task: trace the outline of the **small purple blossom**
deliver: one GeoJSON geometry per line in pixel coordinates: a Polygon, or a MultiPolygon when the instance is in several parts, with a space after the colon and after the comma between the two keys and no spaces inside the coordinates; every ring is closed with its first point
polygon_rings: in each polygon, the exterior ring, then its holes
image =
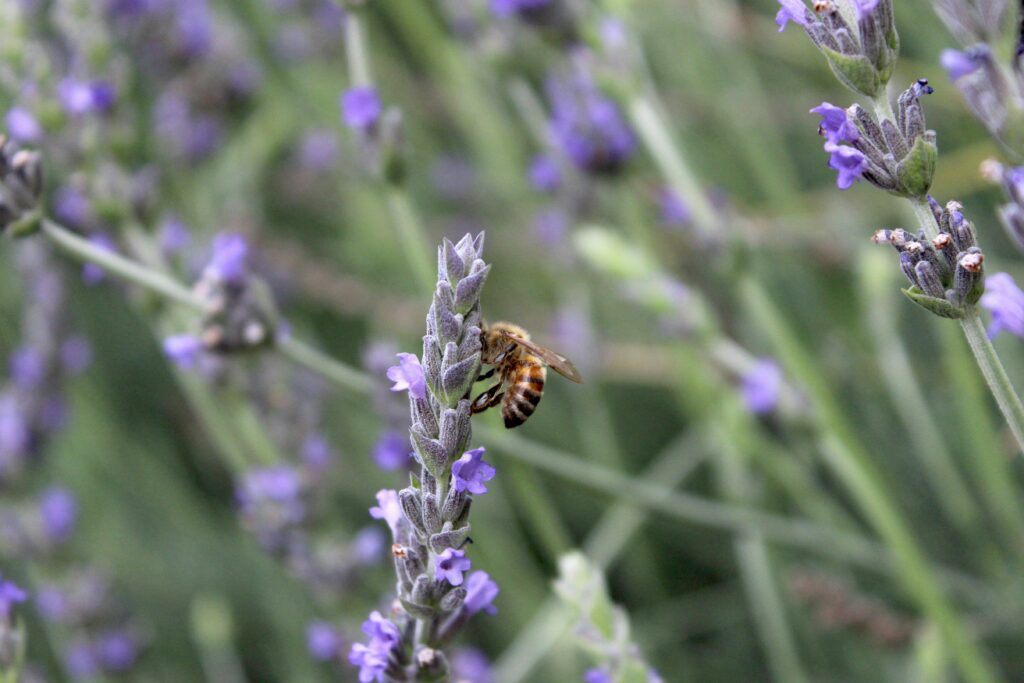
{"type": "Polygon", "coordinates": [[[362,624],[362,631],[370,638],[367,643],[357,643],[352,646],[349,655],[349,662],[360,667],[359,678],[360,683],[382,682],[388,663],[390,652],[400,641],[400,633],[396,625],[385,619],[379,612],[375,611],[370,614],[370,618],[362,624]]]}
{"type": "Polygon", "coordinates": [[[349,88],[341,97],[341,107],[345,124],[352,129],[365,131],[376,124],[382,112],[382,105],[376,90],[371,86],[349,88]]]}
{"type": "Polygon", "coordinates": [[[600,92],[589,76],[581,73],[571,79],[550,81],[548,88],[552,104],[551,128],[555,139],[569,159],[581,170],[598,174],[612,173],[620,169],[632,156],[636,148],[636,141],[617,104],[600,92]]]}
{"type": "Polygon", "coordinates": [[[333,169],[337,165],[338,151],[338,142],[337,137],[332,131],[324,129],[317,129],[308,132],[303,136],[299,144],[297,157],[300,165],[307,169],[314,171],[325,171],[333,169]]]}
{"type": "Polygon", "coordinates": [[[333,450],[328,440],[322,433],[316,432],[312,432],[305,437],[301,449],[302,463],[315,472],[322,472],[329,468],[334,456],[333,450]]]}
{"type": "Polygon", "coordinates": [[[585,672],[583,679],[584,683],[614,683],[614,680],[610,673],[606,670],[601,668],[592,668],[585,672]]]}
{"type": "Polygon", "coordinates": [[[307,637],[307,647],[312,657],[318,661],[325,662],[337,659],[342,647],[342,640],[338,629],[329,622],[318,620],[310,623],[307,627],[306,633],[307,637]]]}
{"type": "Polygon", "coordinates": [[[125,672],[134,666],[138,656],[139,645],[137,639],[131,634],[123,630],[113,630],[103,634],[96,644],[95,649],[96,655],[103,669],[112,672],[125,672]]]}
{"type": "Polygon", "coordinates": [[[380,561],[385,548],[386,539],[384,534],[378,527],[368,526],[360,530],[351,542],[351,547],[354,557],[360,564],[367,565],[375,564],[380,561]]]}
{"type": "Polygon", "coordinates": [[[77,680],[83,680],[91,678],[96,675],[99,670],[99,665],[94,647],[87,640],[81,639],[70,644],[64,654],[64,663],[70,677],[77,680]]]}
{"type": "Polygon", "coordinates": [[[299,472],[288,464],[269,467],[252,469],[244,475],[237,494],[243,515],[253,511],[262,504],[272,504],[282,514],[282,521],[295,523],[300,522],[304,514],[304,506],[301,499],[302,483],[299,472]]]}
{"type": "Polygon", "coordinates": [[[853,147],[826,142],[825,150],[830,153],[829,166],[837,172],[837,187],[842,190],[848,189],[857,181],[861,179],[868,166],[867,157],[853,147]]]}
{"type": "Polygon", "coordinates": [[[459,648],[451,653],[451,671],[453,679],[456,683],[494,683],[494,675],[490,661],[481,650],[474,648],[459,648]]]}
{"type": "Polygon", "coordinates": [[[165,254],[172,255],[179,253],[185,249],[191,241],[191,234],[184,222],[174,216],[163,219],[159,228],[159,240],[161,249],[165,254]]]}
{"type": "Polygon", "coordinates": [[[480,569],[469,574],[466,580],[466,595],[464,606],[468,613],[472,615],[482,611],[488,614],[496,614],[498,609],[492,604],[499,593],[500,589],[497,583],[493,581],[488,573],[480,569]]]}
{"type": "Polygon", "coordinates": [[[191,369],[195,367],[203,350],[203,343],[196,335],[183,334],[166,337],[163,342],[163,350],[166,356],[181,369],[191,369]]]}
{"type": "Polygon", "coordinates": [[[410,456],[410,447],[408,437],[397,432],[387,431],[382,434],[373,448],[372,456],[374,461],[379,468],[386,471],[396,470],[409,462],[410,456]]]}
{"type": "Polygon", "coordinates": [[[809,111],[822,117],[819,130],[829,143],[853,142],[859,139],[860,133],[856,125],[849,116],[846,110],[823,101],[822,104],[809,111]]]}
{"type": "Polygon", "coordinates": [[[78,515],[78,508],[76,500],[72,493],[64,488],[53,487],[44,491],[39,501],[39,511],[43,529],[46,536],[52,543],[62,543],[68,540],[74,532],[78,515]]]}
{"type": "Polygon", "coordinates": [[[658,194],[659,211],[662,222],[668,226],[673,227],[683,227],[690,223],[692,215],[689,208],[672,188],[663,187],[658,194]]]}
{"type": "Polygon", "coordinates": [[[862,21],[868,18],[876,10],[879,0],[854,0],[854,6],[857,12],[858,20],[862,21]]]}
{"type": "Polygon", "coordinates": [[[1019,337],[1024,337],[1024,293],[1009,274],[1001,272],[987,277],[985,285],[985,291],[980,300],[980,304],[991,311],[992,320],[988,333],[991,339],[1004,330],[1019,337]]]}
{"type": "Polygon", "coordinates": [[[26,108],[17,106],[10,109],[5,116],[5,124],[8,132],[14,140],[23,143],[34,143],[39,142],[43,134],[43,130],[37,119],[26,108]]]}
{"type": "Polygon", "coordinates": [[[392,391],[399,391],[408,390],[412,396],[421,400],[426,398],[426,380],[418,357],[409,353],[398,353],[399,364],[388,368],[386,374],[387,378],[395,383],[391,388],[392,391]]]}
{"type": "Polygon", "coordinates": [[[25,412],[15,393],[11,392],[0,395],[0,478],[9,473],[10,469],[26,454],[31,442],[31,432],[25,412]]]}
{"type": "Polygon", "coordinates": [[[90,224],[94,218],[92,204],[88,197],[77,187],[69,185],[60,188],[56,191],[54,199],[54,213],[59,221],[73,227],[81,228],[90,224]]]}
{"type": "Polygon", "coordinates": [[[549,193],[554,192],[560,187],[561,181],[561,172],[558,166],[550,156],[546,155],[538,155],[533,160],[529,168],[529,179],[534,188],[540,191],[549,193]]]}
{"type": "Polygon", "coordinates": [[[940,56],[940,61],[941,65],[946,71],[951,80],[956,81],[979,70],[983,63],[973,54],[969,51],[960,51],[953,49],[944,49],[940,56]]]}
{"type": "Polygon", "coordinates": [[[552,247],[563,243],[569,230],[569,219],[565,211],[556,207],[540,210],[536,215],[534,221],[534,231],[537,238],[544,246],[552,247]]]}
{"type": "Polygon", "coordinates": [[[92,346],[86,338],[77,335],[67,339],[61,346],[60,351],[61,362],[65,371],[72,375],[78,375],[85,371],[91,364],[93,360],[93,353],[92,346]]]}
{"type": "Polygon", "coordinates": [[[452,548],[448,548],[436,557],[435,564],[435,577],[439,580],[445,580],[453,586],[458,586],[462,585],[464,578],[463,574],[469,570],[471,566],[471,562],[469,558],[465,557],[464,551],[452,548]]]}
{"type": "Polygon", "coordinates": [[[244,280],[249,247],[246,240],[242,235],[235,233],[220,233],[213,238],[210,261],[206,268],[205,273],[222,281],[233,284],[237,284],[244,280]]]}
{"type": "Polygon", "coordinates": [[[390,489],[382,489],[376,495],[378,505],[369,509],[370,516],[375,519],[382,519],[386,521],[394,536],[398,537],[400,526],[404,518],[397,491],[390,489]]]}
{"type": "Polygon", "coordinates": [[[0,575],[0,618],[9,619],[14,605],[25,602],[28,596],[27,592],[19,587],[11,581],[5,580],[0,575]]]}
{"type": "Polygon", "coordinates": [[[455,489],[460,492],[467,491],[474,495],[482,495],[488,491],[484,483],[494,478],[496,472],[495,468],[482,459],[486,448],[480,447],[464,453],[452,466],[452,472],[455,489]]]}
{"type": "Polygon", "coordinates": [[[783,32],[790,20],[801,26],[808,26],[808,11],[806,6],[802,0],[779,0],[781,7],[776,16],[776,23],[779,27],[779,32],[783,32]]]}
{"type": "Polygon", "coordinates": [[[763,415],[774,410],[778,402],[782,386],[782,371],[776,362],[770,359],[761,359],[742,377],[741,386],[741,393],[745,404],[748,410],[757,415],[763,415]]]}
{"type": "Polygon", "coordinates": [[[66,77],[59,82],[57,88],[57,96],[64,110],[72,116],[78,116],[90,113],[110,111],[115,101],[116,94],[112,84],[104,80],[84,81],[70,77],[66,77]]]}
{"type": "Polygon", "coordinates": [[[37,386],[44,380],[46,372],[46,366],[43,358],[37,350],[28,346],[23,346],[12,353],[9,363],[10,377],[17,386],[24,388],[32,388],[37,386]]]}

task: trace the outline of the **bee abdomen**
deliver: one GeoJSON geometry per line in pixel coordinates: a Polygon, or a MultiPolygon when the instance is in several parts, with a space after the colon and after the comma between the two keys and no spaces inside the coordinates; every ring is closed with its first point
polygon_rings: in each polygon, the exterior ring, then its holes
{"type": "Polygon", "coordinates": [[[513,428],[522,424],[533,414],[542,397],[546,373],[544,366],[539,364],[527,364],[520,368],[512,385],[507,392],[502,409],[502,414],[506,428],[513,428]]]}

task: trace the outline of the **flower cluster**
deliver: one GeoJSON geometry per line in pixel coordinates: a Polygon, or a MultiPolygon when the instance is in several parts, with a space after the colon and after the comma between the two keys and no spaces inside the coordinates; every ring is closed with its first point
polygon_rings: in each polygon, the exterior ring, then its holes
{"type": "Polygon", "coordinates": [[[362,155],[363,166],[371,176],[393,184],[399,184],[404,180],[405,169],[402,147],[403,128],[401,111],[395,107],[385,107],[375,87],[368,85],[357,85],[343,92],[339,101],[343,123],[357,135],[362,155]]]}
{"type": "Polygon", "coordinates": [[[620,683],[633,682],[662,683],[661,677],[645,662],[639,649],[630,637],[629,617],[623,609],[611,601],[601,571],[582,554],[575,551],[559,559],[559,577],[553,586],[559,597],[573,612],[576,619],[574,634],[582,647],[596,660],[597,666],[588,670],[583,677],[584,683],[620,683]]]}
{"type": "Polygon", "coordinates": [[[490,268],[482,259],[483,233],[474,238],[468,234],[456,244],[445,240],[438,251],[438,281],[428,315],[422,360],[411,354],[399,354],[399,364],[387,370],[395,391],[407,391],[411,416],[410,439],[419,472],[412,485],[399,491],[383,490],[377,494],[378,505],[370,510],[372,517],[386,521],[394,539],[392,549],[398,580],[398,601],[388,621],[375,613],[363,628],[370,641],[353,645],[349,660],[360,669],[360,681],[396,679],[434,680],[433,676],[446,676],[450,666],[439,648],[449,641],[475,612],[491,611],[499,588],[484,571],[471,571],[471,561],[463,548],[470,539],[468,518],[473,495],[483,494],[496,471],[483,459],[484,449],[467,450],[472,437],[470,393],[481,368],[480,294],[490,268]]]}
{"type": "Polygon", "coordinates": [[[838,79],[850,88],[872,98],[883,94],[894,69],[899,51],[899,40],[893,21],[892,0],[853,0],[856,22],[852,27],[840,9],[838,0],[815,0],[813,13],[802,0],[779,0],[781,7],[775,18],[781,32],[791,20],[801,26],[815,45],[826,57],[838,79]]]}
{"type": "Polygon", "coordinates": [[[1024,167],[1005,166],[992,158],[983,162],[981,169],[982,174],[986,179],[1001,185],[1009,202],[999,207],[998,214],[1006,232],[1018,249],[1024,251],[1024,167]]]}
{"type": "Polygon", "coordinates": [[[990,310],[992,315],[992,322],[988,331],[989,336],[993,337],[1004,330],[1019,337],[1024,337],[1024,293],[1008,273],[995,273],[987,278],[986,289],[980,300],[980,305],[990,310]]]}
{"type": "Polygon", "coordinates": [[[837,173],[837,184],[840,189],[846,189],[862,178],[879,188],[906,197],[923,198],[930,188],[935,169],[937,154],[934,131],[926,129],[920,96],[934,92],[926,80],[922,79],[913,84],[899,96],[894,121],[884,117],[880,120],[856,104],[845,110],[825,102],[810,111],[821,116],[819,131],[825,139],[824,150],[830,154],[829,164],[837,173]]]}
{"type": "Polygon", "coordinates": [[[24,631],[14,614],[15,605],[25,602],[28,598],[28,593],[12,582],[4,579],[0,575],[0,676],[3,680],[20,681],[25,649],[25,636],[24,631]]]}
{"type": "Polygon", "coordinates": [[[264,283],[250,273],[247,263],[249,248],[244,236],[231,233],[221,233],[214,238],[210,260],[193,290],[203,300],[205,310],[199,321],[200,333],[171,336],[164,341],[164,352],[180,367],[191,368],[197,365],[203,352],[227,354],[262,348],[276,340],[277,314],[270,292],[264,283]]]}
{"type": "Polygon", "coordinates": [[[945,49],[941,55],[941,64],[960,92],[967,107],[997,141],[1015,155],[1024,154],[1024,137],[1021,133],[1021,125],[1024,121],[1024,99],[1021,94],[1024,83],[1020,72],[1021,36],[1017,39],[1014,52],[1001,58],[999,46],[1010,27],[1008,4],[1005,0],[995,0],[980,2],[973,0],[942,0],[934,5],[940,17],[961,44],[962,49],[945,49]]]}
{"type": "Polygon", "coordinates": [[[976,243],[974,228],[964,216],[960,202],[950,201],[942,208],[929,196],[929,200],[939,233],[930,240],[923,230],[913,234],[901,229],[877,231],[872,238],[873,242],[890,244],[898,251],[900,260],[900,267],[912,286],[904,291],[912,300],[935,314],[949,318],[963,318],[979,300],[985,290],[984,255],[976,243]]]}

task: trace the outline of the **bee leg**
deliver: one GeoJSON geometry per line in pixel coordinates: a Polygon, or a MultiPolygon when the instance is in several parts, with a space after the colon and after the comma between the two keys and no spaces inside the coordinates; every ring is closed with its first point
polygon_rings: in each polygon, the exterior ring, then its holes
{"type": "Polygon", "coordinates": [[[491,378],[495,373],[497,368],[493,366],[493,368],[486,372],[487,373],[482,373],[478,376],[476,381],[480,381],[491,378]]]}
{"type": "Polygon", "coordinates": [[[471,404],[471,413],[474,414],[482,412],[500,403],[505,393],[499,391],[503,388],[501,383],[493,386],[478,396],[471,404]]]}

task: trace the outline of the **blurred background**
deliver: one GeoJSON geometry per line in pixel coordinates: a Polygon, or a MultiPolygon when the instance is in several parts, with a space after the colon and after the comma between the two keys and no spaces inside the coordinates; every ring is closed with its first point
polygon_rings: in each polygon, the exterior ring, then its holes
{"type": "MultiPolygon", "coordinates": [[[[405,394],[389,394],[385,371],[399,350],[418,353],[433,282],[422,277],[441,238],[485,231],[489,276],[481,308],[486,319],[515,321],[576,362],[587,381],[578,387],[551,373],[541,406],[528,423],[507,436],[493,411],[473,419],[497,476],[473,507],[472,561],[502,586],[495,616],[479,615],[457,645],[485,655],[493,669],[463,663],[462,680],[578,681],[594,660],[575,638],[572,613],[552,592],[560,555],[580,548],[604,568],[610,596],[630,614],[632,643],[665,681],[967,681],[946,627],[957,623],[990,662],[997,680],[1016,680],[1024,668],[1022,582],[1024,545],[1019,456],[955,326],[907,302],[895,254],[868,241],[876,229],[914,226],[907,203],[862,184],[840,193],[808,110],[826,100],[842,107],[854,101],[797,26],[779,35],[770,0],[612,0],[576,8],[578,23],[540,26],[474,1],[372,0],[358,10],[371,76],[386,114],[375,130],[345,125],[338,98],[354,84],[344,9],[326,0],[9,0],[0,11],[0,110],[29,112],[40,130],[7,116],[11,137],[43,153],[48,213],[75,233],[192,283],[209,259],[212,236],[228,230],[247,236],[252,269],[268,282],[290,333],[371,377],[369,393],[338,387],[270,351],[209,358],[188,370],[167,359],[161,340],[193,328],[192,316],[135,287],[88,272],[36,235],[0,249],[0,352],[12,361],[3,401],[27,406],[18,353],[36,343],[62,349],[36,408],[50,416],[33,432],[30,456],[3,464],[3,575],[31,592],[22,613],[28,644],[26,680],[253,681],[357,680],[345,658],[368,612],[389,605],[395,581],[384,524],[367,515],[377,490],[407,485],[405,394]],[[635,139],[628,153],[599,169],[564,158],[546,120],[578,68],[614,103],[635,139]],[[254,470],[316,462],[297,521],[280,505],[263,510],[254,470]],[[713,213],[702,230],[658,149],[686,162],[713,213]],[[47,527],[44,497],[56,487],[74,496],[73,531],[47,527]],[[908,567],[899,537],[876,530],[894,515],[924,562],[908,567]],[[310,653],[310,623],[329,622],[343,643],[310,653]],[[944,607],[914,591],[920,571],[940,586],[944,607]],[[634,132],[647,104],[660,114],[658,131],[634,132]],[[112,632],[131,641],[88,651],[83,646],[112,632]],[[91,88],[77,106],[73,85],[91,88]]],[[[902,46],[892,90],[926,76],[936,90],[923,104],[941,151],[932,195],[962,201],[985,249],[988,270],[1021,274],[1021,257],[996,218],[1004,194],[978,173],[985,158],[1011,160],[972,117],[939,63],[940,51],[957,45],[926,1],[909,0],[894,7],[902,46]]],[[[995,341],[1014,382],[1023,377],[1020,339],[1004,334],[995,341]]]]}

